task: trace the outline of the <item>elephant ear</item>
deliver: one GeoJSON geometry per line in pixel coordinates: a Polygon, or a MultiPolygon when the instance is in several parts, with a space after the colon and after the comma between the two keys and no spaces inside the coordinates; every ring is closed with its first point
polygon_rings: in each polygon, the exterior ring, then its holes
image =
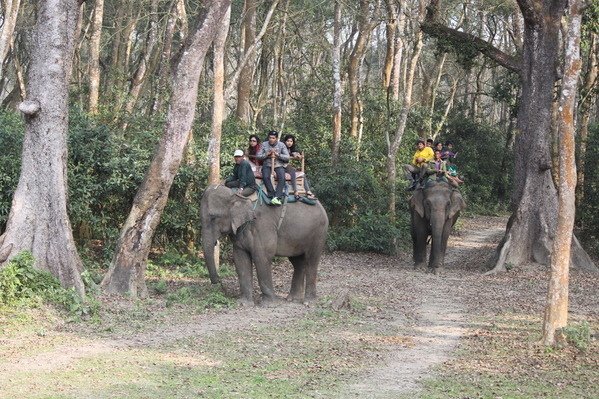
{"type": "Polygon", "coordinates": [[[231,217],[231,225],[233,234],[236,234],[238,229],[243,225],[248,222],[254,219],[255,215],[252,207],[250,199],[235,198],[231,207],[230,213],[231,217]]]}
{"type": "Polygon", "coordinates": [[[453,218],[457,213],[466,208],[466,204],[461,194],[458,190],[452,190],[451,195],[451,199],[450,201],[451,203],[449,211],[447,217],[449,219],[453,218]]]}
{"type": "Polygon", "coordinates": [[[423,190],[416,190],[412,196],[410,200],[410,208],[418,213],[420,217],[424,217],[424,208],[423,201],[424,199],[423,190]]]}

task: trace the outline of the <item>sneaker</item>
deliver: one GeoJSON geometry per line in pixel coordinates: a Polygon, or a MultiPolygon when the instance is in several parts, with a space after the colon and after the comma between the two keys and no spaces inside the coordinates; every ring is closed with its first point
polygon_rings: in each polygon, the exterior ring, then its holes
{"type": "Polygon", "coordinates": [[[274,197],[271,201],[270,203],[273,205],[282,205],[281,201],[276,197],[274,197]]]}

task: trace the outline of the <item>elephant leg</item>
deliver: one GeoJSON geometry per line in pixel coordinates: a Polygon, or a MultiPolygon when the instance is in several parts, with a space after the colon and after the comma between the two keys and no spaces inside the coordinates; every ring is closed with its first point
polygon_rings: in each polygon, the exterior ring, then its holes
{"type": "Polygon", "coordinates": [[[294,270],[291,283],[291,288],[287,300],[295,302],[303,302],[304,299],[306,271],[305,262],[305,255],[300,255],[302,256],[288,257],[293,266],[294,270]]]}
{"type": "Polygon", "coordinates": [[[239,281],[241,296],[239,300],[240,304],[244,306],[254,306],[253,295],[252,270],[252,264],[251,259],[247,252],[240,248],[234,247],[233,252],[234,261],[239,281]]]}
{"type": "Polygon", "coordinates": [[[254,263],[256,267],[257,275],[260,288],[262,293],[262,297],[263,301],[270,302],[278,301],[280,299],[275,294],[273,286],[272,275],[272,260],[273,256],[268,257],[263,254],[258,254],[260,255],[254,256],[254,263]]]}
{"type": "Polygon", "coordinates": [[[316,290],[317,276],[318,267],[320,259],[322,252],[322,247],[318,248],[312,248],[311,252],[305,255],[305,289],[304,302],[307,303],[315,300],[317,296],[316,290]]]}
{"type": "MultiPolygon", "coordinates": [[[[412,229],[413,253],[414,269],[424,268],[426,261],[426,251],[428,234],[424,228],[420,226],[413,226],[412,229]]],[[[422,224],[427,223],[423,220],[416,220],[412,223],[420,223],[422,224]]]]}

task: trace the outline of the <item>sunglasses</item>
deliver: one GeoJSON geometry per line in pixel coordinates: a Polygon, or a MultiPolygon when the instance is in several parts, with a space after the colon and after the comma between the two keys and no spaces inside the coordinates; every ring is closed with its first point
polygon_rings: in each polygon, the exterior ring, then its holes
{"type": "Polygon", "coordinates": [[[257,142],[257,140],[255,139],[251,139],[248,141],[253,142],[257,142]]]}

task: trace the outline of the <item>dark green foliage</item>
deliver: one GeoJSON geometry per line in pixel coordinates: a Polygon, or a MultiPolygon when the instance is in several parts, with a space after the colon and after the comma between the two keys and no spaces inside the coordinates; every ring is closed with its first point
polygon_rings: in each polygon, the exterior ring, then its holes
{"type": "Polygon", "coordinates": [[[370,210],[356,218],[356,223],[345,228],[332,230],[327,242],[328,246],[331,250],[341,249],[346,251],[365,252],[374,252],[386,254],[394,254],[394,242],[398,237],[399,231],[390,221],[388,215],[370,210]]]}
{"type": "Polygon", "coordinates": [[[513,177],[513,155],[511,150],[505,151],[506,136],[504,132],[499,128],[475,122],[461,115],[455,115],[447,124],[447,135],[441,138],[443,141],[450,140],[454,142],[454,151],[457,151],[457,157],[453,161],[457,166],[460,175],[464,176],[465,183],[460,187],[468,204],[469,210],[486,213],[498,211],[507,205],[508,194],[513,177]],[[505,168],[502,172],[502,162],[505,168]]]}
{"type": "Polygon", "coordinates": [[[24,128],[22,121],[18,114],[8,112],[4,111],[0,111],[0,146],[1,150],[0,157],[0,231],[4,230],[10,209],[12,198],[17,186],[21,162],[21,152],[24,128]]]}
{"type": "Polygon", "coordinates": [[[0,306],[12,307],[19,306],[35,306],[42,303],[48,303],[61,306],[77,317],[95,314],[100,306],[93,298],[89,297],[83,299],[79,297],[74,289],[66,289],[62,287],[57,279],[46,271],[38,270],[33,267],[35,260],[30,252],[21,252],[9,261],[7,265],[0,270],[0,306]]]}

